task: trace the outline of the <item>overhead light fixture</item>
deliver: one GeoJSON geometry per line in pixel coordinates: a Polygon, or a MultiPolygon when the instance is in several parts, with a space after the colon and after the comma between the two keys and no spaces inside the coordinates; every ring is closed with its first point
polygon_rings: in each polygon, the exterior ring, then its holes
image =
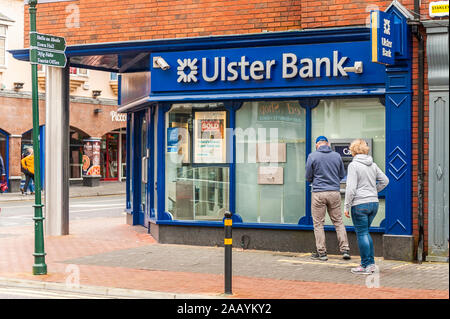
{"type": "Polygon", "coordinates": [[[153,68],[161,68],[163,70],[167,70],[171,67],[170,66],[163,58],[159,56],[155,56],[154,58],[153,56],[153,68]]]}
{"type": "Polygon", "coordinates": [[[96,98],[101,95],[101,92],[103,91],[99,90],[92,90],[92,95],[95,99],[96,98]]]}
{"type": "Polygon", "coordinates": [[[94,109],[94,114],[97,114],[102,113],[103,110],[99,108],[95,108],[97,109],[94,109]]]}

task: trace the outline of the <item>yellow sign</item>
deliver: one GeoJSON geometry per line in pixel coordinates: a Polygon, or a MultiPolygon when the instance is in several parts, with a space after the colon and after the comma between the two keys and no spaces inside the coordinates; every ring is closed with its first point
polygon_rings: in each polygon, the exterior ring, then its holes
{"type": "Polygon", "coordinates": [[[449,14],[449,1],[439,1],[437,2],[431,2],[429,5],[429,13],[430,17],[439,17],[448,16],[449,14]]]}

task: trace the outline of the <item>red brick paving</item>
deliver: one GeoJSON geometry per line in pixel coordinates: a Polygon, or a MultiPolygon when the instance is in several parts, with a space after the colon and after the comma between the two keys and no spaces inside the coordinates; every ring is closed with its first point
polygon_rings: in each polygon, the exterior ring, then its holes
{"type": "MultiPolygon", "coordinates": [[[[65,272],[68,265],[64,261],[85,256],[155,244],[155,240],[142,227],[132,227],[125,224],[124,218],[103,218],[72,221],[70,225],[71,236],[45,237],[46,261],[49,275],[34,277],[31,273],[33,261],[34,241],[33,227],[1,228],[1,235],[9,234],[13,236],[0,238],[0,277],[57,282],[64,282],[69,274],[65,272]]],[[[360,298],[403,299],[418,298],[422,299],[449,298],[449,291],[391,288],[369,288],[359,285],[322,282],[310,282],[233,276],[233,298],[300,299],[356,299],[360,298]]],[[[224,280],[223,275],[138,269],[87,265],[78,265],[80,270],[80,285],[86,285],[180,293],[218,295],[224,293],[224,280]]]]}

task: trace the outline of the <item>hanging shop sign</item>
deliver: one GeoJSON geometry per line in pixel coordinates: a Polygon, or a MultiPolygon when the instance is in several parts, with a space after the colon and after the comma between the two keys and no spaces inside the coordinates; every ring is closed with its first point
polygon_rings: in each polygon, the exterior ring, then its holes
{"type": "Polygon", "coordinates": [[[226,112],[223,111],[202,112],[195,112],[194,127],[194,163],[226,163],[226,112]]]}
{"type": "Polygon", "coordinates": [[[449,1],[439,1],[435,2],[430,2],[429,7],[429,13],[430,17],[440,17],[449,16],[449,1]]]}
{"type": "Polygon", "coordinates": [[[372,11],[371,14],[371,29],[372,55],[372,62],[388,65],[395,64],[395,45],[396,45],[394,37],[395,34],[394,19],[392,15],[385,12],[379,11],[372,11]]]}
{"type": "Polygon", "coordinates": [[[155,61],[163,61],[164,66],[157,66],[156,62],[152,64],[151,93],[163,93],[174,92],[236,90],[262,88],[286,89],[297,87],[349,85],[360,85],[366,83],[374,83],[374,79],[380,78],[380,84],[384,79],[383,74],[384,68],[370,62],[371,47],[369,40],[359,42],[329,43],[281,46],[259,47],[179,52],[172,52],[152,54],[151,59],[155,61]]]}

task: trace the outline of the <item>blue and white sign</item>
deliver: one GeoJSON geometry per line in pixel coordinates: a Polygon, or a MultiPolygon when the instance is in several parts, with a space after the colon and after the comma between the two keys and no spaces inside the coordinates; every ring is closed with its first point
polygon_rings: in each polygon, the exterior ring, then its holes
{"type": "Polygon", "coordinates": [[[326,86],[345,86],[369,84],[373,84],[375,79],[379,79],[380,83],[384,83],[384,67],[370,62],[371,48],[369,40],[360,42],[334,43],[299,45],[243,48],[159,53],[152,54],[151,61],[159,61],[166,67],[159,67],[152,62],[151,77],[151,93],[188,92],[260,89],[289,89],[297,87],[326,86]]]}
{"type": "Polygon", "coordinates": [[[393,16],[389,14],[381,11],[372,11],[371,14],[371,30],[372,52],[372,62],[384,64],[389,65],[395,64],[395,50],[394,43],[395,45],[394,34],[394,21],[393,16]]]}

